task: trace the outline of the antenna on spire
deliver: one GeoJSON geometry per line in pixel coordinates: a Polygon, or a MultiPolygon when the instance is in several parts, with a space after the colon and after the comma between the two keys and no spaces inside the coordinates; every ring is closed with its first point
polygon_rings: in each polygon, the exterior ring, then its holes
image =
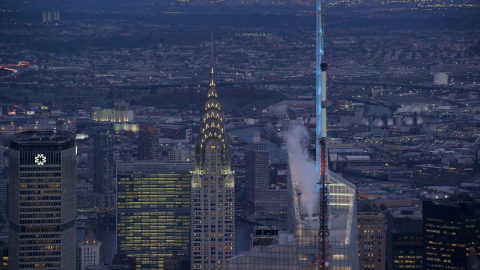
{"type": "Polygon", "coordinates": [[[213,35],[213,30],[211,30],[211,64],[213,68],[213,52],[214,48],[213,35]]]}
{"type": "Polygon", "coordinates": [[[213,35],[213,30],[211,30],[211,56],[210,71],[210,75],[209,86],[215,86],[214,71],[214,56],[213,52],[214,48],[213,35]]]}

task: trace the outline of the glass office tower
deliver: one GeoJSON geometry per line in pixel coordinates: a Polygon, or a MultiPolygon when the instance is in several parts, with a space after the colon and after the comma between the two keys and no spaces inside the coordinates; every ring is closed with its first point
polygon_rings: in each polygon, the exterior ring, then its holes
{"type": "Polygon", "coordinates": [[[190,172],[194,169],[194,163],[164,163],[149,161],[130,163],[117,163],[117,249],[131,256],[136,256],[137,270],[150,269],[164,269],[164,261],[165,257],[173,256],[174,252],[181,256],[187,255],[190,227],[190,190],[191,176],[190,172]]]}
{"type": "MultiPolygon", "coordinates": [[[[279,244],[270,246],[258,251],[242,253],[228,260],[228,270],[242,269],[259,270],[271,269],[282,270],[314,270],[318,267],[311,264],[317,253],[317,238],[319,222],[316,214],[311,217],[301,212],[299,203],[301,194],[298,190],[296,183],[292,183],[289,176],[288,201],[288,231],[279,231],[279,244]]],[[[359,270],[357,232],[356,203],[356,187],[346,180],[333,172],[329,171],[328,176],[330,184],[330,224],[331,241],[330,270],[359,270]]]]}
{"type": "Polygon", "coordinates": [[[31,132],[24,132],[13,135],[10,141],[9,160],[9,219],[10,223],[9,238],[9,269],[76,269],[76,230],[75,226],[76,210],[76,156],[75,135],[68,132],[43,131],[41,132],[33,131],[31,132]]]}

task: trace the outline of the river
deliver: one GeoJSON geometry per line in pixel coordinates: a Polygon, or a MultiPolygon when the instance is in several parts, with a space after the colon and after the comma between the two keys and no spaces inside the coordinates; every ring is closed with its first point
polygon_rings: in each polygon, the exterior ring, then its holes
{"type": "MultiPolygon", "coordinates": [[[[236,228],[235,249],[237,254],[249,250],[250,242],[250,233],[252,233],[254,228],[257,224],[241,219],[243,220],[237,220],[235,230],[236,228]]],[[[116,252],[116,227],[111,227],[99,226],[99,240],[105,244],[105,262],[110,264],[116,252]]],[[[284,144],[280,145],[271,142],[267,139],[261,137],[261,141],[265,143],[269,152],[271,162],[287,162],[287,154],[284,144]]],[[[262,127],[252,127],[248,128],[240,129],[229,131],[229,134],[233,135],[242,140],[249,142],[251,141],[253,132],[261,132],[262,127]]],[[[267,225],[274,225],[282,229],[286,229],[286,222],[275,220],[267,220],[262,224],[267,225]]],[[[77,229],[77,241],[84,241],[84,229],[77,229]]]]}

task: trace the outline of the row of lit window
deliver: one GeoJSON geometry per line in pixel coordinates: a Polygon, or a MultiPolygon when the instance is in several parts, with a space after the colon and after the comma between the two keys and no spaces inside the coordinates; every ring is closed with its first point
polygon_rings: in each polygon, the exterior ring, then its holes
{"type": "Polygon", "coordinates": [[[37,207],[29,207],[25,208],[19,208],[19,212],[60,212],[61,210],[61,208],[55,208],[41,207],[35,208],[37,207]]]}
{"type": "Polygon", "coordinates": [[[20,178],[19,182],[22,183],[30,184],[35,183],[61,183],[62,181],[62,179],[60,178],[50,178],[34,179],[20,178]]]}
{"type": "Polygon", "coordinates": [[[61,188],[61,184],[21,184],[20,187],[20,189],[38,189],[55,188],[61,188]]]}

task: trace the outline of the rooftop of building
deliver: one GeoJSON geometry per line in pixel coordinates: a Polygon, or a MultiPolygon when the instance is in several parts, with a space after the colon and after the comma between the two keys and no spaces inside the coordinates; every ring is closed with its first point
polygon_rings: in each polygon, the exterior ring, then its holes
{"type": "Polygon", "coordinates": [[[455,200],[438,200],[428,201],[424,201],[424,203],[438,205],[449,206],[456,207],[462,205],[460,204],[469,205],[480,205],[480,199],[462,200],[457,200],[459,199],[455,200]]]}
{"type": "Polygon", "coordinates": [[[421,220],[422,218],[422,208],[420,207],[402,207],[400,208],[389,208],[388,211],[393,217],[398,218],[403,218],[416,219],[421,220]]]}
{"type": "Polygon", "coordinates": [[[357,213],[364,212],[369,212],[376,213],[380,212],[376,207],[368,202],[364,201],[358,201],[357,204],[357,213]]]}
{"type": "Polygon", "coordinates": [[[186,172],[190,171],[194,169],[194,162],[175,162],[175,163],[160,161],[136,161],[134,162],[117,162],[117,171],[120,173],[130,173],[141,172],[146,173],[167,172],[186,172]]]}
{"type": "Polygon", "coordinates": [[[12,144],[13,143],[24,145],[53,144],[51,143],[57,144],[61,144],[67,142],[74,141],[76,136],[72,133],[64,131],[26,131],[19,133],[13,135],[10,140],[12,144]]]}

